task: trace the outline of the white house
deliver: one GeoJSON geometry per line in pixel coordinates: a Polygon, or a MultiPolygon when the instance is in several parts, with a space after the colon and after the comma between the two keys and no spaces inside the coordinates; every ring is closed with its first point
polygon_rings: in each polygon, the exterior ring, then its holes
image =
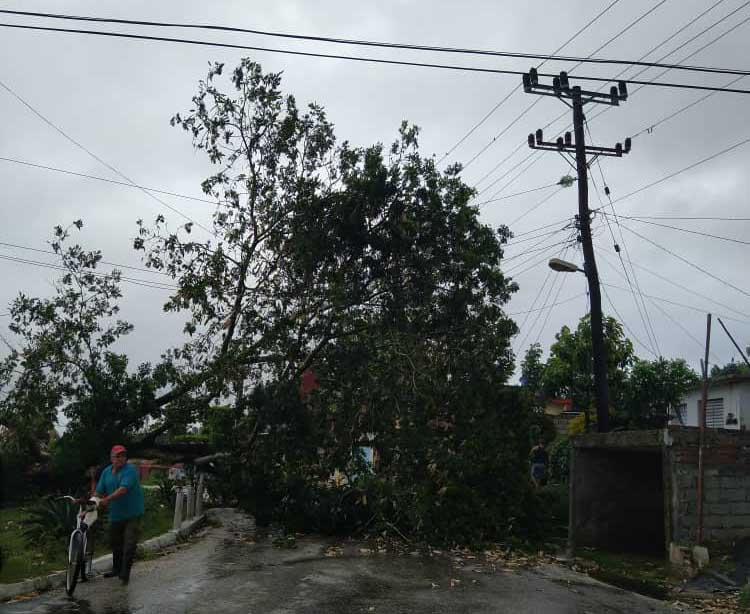
{"type": "MultiPolygon", "coordinates": [[[[718,377],[709,381],[707,404],[706,423],[707,428],[719,428],[731,430],[750,430],[750,375],[738,375],[718,377]]],[[[687,391],[676,411],[677,416],[671,424],[687,426],[699,426],[699,406],[701,399],[701,384],[687,391]]]]}

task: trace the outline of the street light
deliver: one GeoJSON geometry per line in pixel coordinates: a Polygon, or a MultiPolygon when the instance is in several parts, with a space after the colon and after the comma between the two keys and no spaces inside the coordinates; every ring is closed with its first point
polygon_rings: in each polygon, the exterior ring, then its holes
{"type": "Polygon", "coordinates": [[[549,260],[548,264],[551,269],[560,272],[570,273],[579,272],[586,272],[575,264],[558,258],[553,258],[549,260]]]}

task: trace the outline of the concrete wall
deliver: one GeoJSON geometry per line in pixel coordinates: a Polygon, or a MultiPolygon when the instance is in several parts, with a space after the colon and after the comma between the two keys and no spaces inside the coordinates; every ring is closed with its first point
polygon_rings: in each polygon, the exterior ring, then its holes
{"type": "MultiPolygon", "coordinates": [[[[671,428],[663,431],[638,431],[583,435],[573,439],[570,484],[570,539],[573,546],[587,545],[625,551],[667,551],[670,541],[687,546],[698,542],[698,456],[699,430],[695,428],[671,428]]],[[[729,547],[737,538],[750,537],[750,431],[706,430],[704,450],[704,543],[710,546],[729,547]]]]}
{"type": "MultiPolygon", "coordinates": [[[[728,546],[737,538],[750,536],[750,432],[706,431],[704,453],[704,540],[709,543],[728,546]]],[[[683,545],[697,542],[698,522],[697,510],[698,456],[698,429],[670,430],[667,449],[670,487],[668,491],[672,540],[683,545]]]]}

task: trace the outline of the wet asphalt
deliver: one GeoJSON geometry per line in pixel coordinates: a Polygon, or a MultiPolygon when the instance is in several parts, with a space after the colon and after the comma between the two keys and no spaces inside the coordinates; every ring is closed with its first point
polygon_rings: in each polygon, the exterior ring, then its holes
{"type": "Polygon", "coordinates": [[[295,548],[279,548],[267,537],[257,535],[252,520],[232,510],[213,510],[214,525],[191,543],[164,556],[136,563],[129,586],[122,586],[118,580],[99,577],[78,587],[72,599],[59,589],[25,601],[0,606],[2,614],[276,614],[422,613],[603,614],[673,613],[667,604],[611,587],[553,565],[528,571],[499,569],[479,564],[458,566],[452,558],[380,554],[361,549],[361,544],[340,544],[318,537],[299,538],[295,548]]]}

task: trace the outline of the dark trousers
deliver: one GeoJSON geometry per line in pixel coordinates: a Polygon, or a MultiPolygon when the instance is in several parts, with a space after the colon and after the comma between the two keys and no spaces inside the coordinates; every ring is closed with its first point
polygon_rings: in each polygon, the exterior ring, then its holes
{"type": "Polygon", "coordinates": [[[113,572],[124,578],[129,578],[130,570],[132,566],[141,530],[141,516],[120,521],[115,521],[110,523],[110,543],[113,554],[113,572]]]}

